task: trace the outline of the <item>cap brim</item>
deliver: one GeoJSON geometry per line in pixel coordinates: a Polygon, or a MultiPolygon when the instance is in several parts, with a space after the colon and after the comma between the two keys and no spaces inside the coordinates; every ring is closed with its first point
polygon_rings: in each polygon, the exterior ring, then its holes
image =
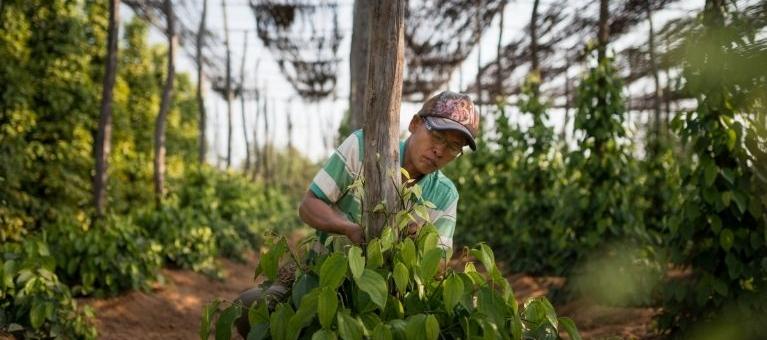
{"type": "Polygon", "coordinates": [[[469,146],[474,152],[476,149],[476,144],[473,136],[467,128],[459,123],[448,118],[431,116],[423,117],[423,118],[428,120],[430,124],[434,129],[439,131],[452,130],[460,132],[465,136],[469,146]]]}

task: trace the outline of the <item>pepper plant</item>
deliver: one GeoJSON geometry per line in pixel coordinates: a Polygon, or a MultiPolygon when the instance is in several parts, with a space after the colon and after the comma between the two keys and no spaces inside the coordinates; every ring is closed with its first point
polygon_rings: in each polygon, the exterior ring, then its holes
{"type": "MultiPolygon", "coordinates": [[[[464,261],[471,256],[479,262],[466,261],[462,272],[447,265],[449,252],[438,244],[439,237],[435,226],[427,221],[415,236],[409,237],[400,232],[410,223],[429,216],[426,212],[431,203],[422,200],[420,186],[415,185],[401,189],[400,195],[407,207],[391,215],[390,224],[378,238],[370,239],[364,246],[350,245],[338,247],[331,236],[326,243],[329,249],[325,254],[299,256],[289,248],[284,237],[279,238],[261,260],[256,270],[256,275],[265,275],[268,281],[280,280],[278,266],[283,257],[298,264],[290,297],[270,310],[267,303],[254,303],[251,307],[232,302],[220,311],[221,301],[216,301],[206,306],[203,312],[200,331],[200,339],[208,339],[214,320],[217,339],[230,339],[232,323],[246,307],[251,329],[247,339],[431,339],[444,338],[523,339],[558,339],[560,328],[573,339],[581,339],[573,322],[567,317],[557,317],[554,308],[545,297],[532,298],[519,307],[511,287],[496,265],[493,252],[486,244],[480,244],[472,249],[463,249],[464,261]],[[306,256],[315,256],[309,261],[306,256]]],[[[313,243],[309,238],[303,245],[313,243]]]]}
{"type": "Polygon", "coordinates": [[[687,58],[683,72],[686,81],[684,91],[697,100],[696,108],[677,117],[672,124],[692,150],[696,163],[692,169],[683,174],[682,183],[691,190],[685,197],[681,212],[675,223],[669,226],[667,242],[672,262],[690,273],[681,279],[670,280],[664,289],[664,312],[659,319],[659,326],[665,331],[679,333],[698,323],[707,323],[717,318],[730,315],[734,305],[740,323],[751,319],[755,328],[759,317],[767,306],[765,291],[767,287],[767,198],[759,188],[764,188],[764,174],[760,172],[759,156],[764,154],[765,137],[758,134],[758,124],[752,128],[749,123],[756,123],[757,112],[764,112],[759,89],[764,86],[764,76],[753,69],[753,60],[749,58],[749,51],[759,44],[755,37],[758,27],[745,22],[725,1],[706,1],[705,11],[698,17],[703,29],[690,35],[687,42],[687,58]]]}

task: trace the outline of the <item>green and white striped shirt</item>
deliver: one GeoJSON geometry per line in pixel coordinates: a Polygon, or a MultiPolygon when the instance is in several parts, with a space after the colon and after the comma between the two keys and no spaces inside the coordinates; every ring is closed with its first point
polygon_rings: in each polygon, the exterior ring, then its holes
{"type": "MultiPolygon", "coordinates": [[[[330,158],[314,178],[309,189],[316,196],[344,215],[353,222],[360,223],[361,217],[361,205],[359,201],[348,188],[363,171],[364,143],[362,130],[357,130],[348,137],[334,152],[330,158]]],[[[452,248],[453,236],[456,220],[456,209],[459,195],[452,181],[439,170],[423,176],[417,183],[421,187],[423,199],[433,203],[436,207],[428,210],[430,221],[434,224],[440,236],[440,243],[443,247],[452,248]]],[[[400,163],[402,163],[406,146],[406,141],[400,141],[400,163]]],[[[319,231],[320,240],[323,241],[328,235],[319,231]]]]}

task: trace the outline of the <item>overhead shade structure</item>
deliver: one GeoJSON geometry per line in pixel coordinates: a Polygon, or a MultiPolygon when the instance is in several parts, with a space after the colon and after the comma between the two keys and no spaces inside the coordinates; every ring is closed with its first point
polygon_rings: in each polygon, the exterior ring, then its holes
{"type": "MultiPolygon", "coordinates": [[[[180,47],[194,61],[196,54],[196,47],[195,42],[200,19],[201,3],[189,1],[182,1],[174,4],[174,8],[176,23],[176,28],[180,47]]],[[[206,30],[204,42],[202,49],[202,62],[205,66],[206,76],[211,82],[212,89],[220,95],[224,96],[225,60],[223,41],[219,36],[210,30],[206,30]]],[[[166,32],[165,15],[162,9],[162,1],[150,0],[122,0],[121,2],[131,8],[137,16],[148,22],[162,32],[166,32]]],[[[232,86],[238,93],[240,85],[234,80],[232,86]]]]}
{"type": "MultiPolygon", "coordinates": [[[[598,24],[598,2],[585,2],[574,6],[567,3],[553,3],[539,16],[538,29],[538,45],[541,75],[544,80],[559,76],[571,65],[581,62],[587,57],[585,45],[596,36],[598,24]]],[[[500,62],[492,61],[480,68],[481,90],[492,95],[483,98],[493,98],[493,91],[499,88],[498,81],[502,82],[502,88],[504,95],[514,95],[519,93],[522,82],[512,76],[517,69],[530,63],[529,24],[524,33],[502,48],[500,62]]],[[[609,40],[615,41],[633,27],[646,20],[647,5],[653,11],[660,10],[679,0],[626,0],[610,2],[609,40]]],[[[618,65],[625,65],[623,77],[630,82],[645,76],[650,68],[645,56],[637,55],[646,51],[629,48],[618,53],[618,65]]],[[[552,88],[549,96],[557,96],[562,95],[558,88],[552,88]]],[[[476,89],[477,83],[472,83],[466,89],[476,89]]],[[[640,45],[647,43],[641,39],[640,45]]]]}
{"type": "Polygon", "coordinates": [[[257,33],[260,39],[276,59],[281,71],[298,94],[306,101],[318,101],[327,97],[334,93],[337,82],[337,72],[340,61],[337,52],[343,37],[338,26],[337,2],[333,1],[261,0],[250,0],[250,5],[257,20],[257,33]]]}
{"type": "Polygon", "coordinates": [[[468,56],[477,43],[482,31],[489,27],[493,19],[502,8],[506,0],[422,0],[410,0],[406,9],[405,42],[405,57],[406,63],[404,73],[403,100],[412,101],[422,101],[447,84],[453,72],[468,56]]]}

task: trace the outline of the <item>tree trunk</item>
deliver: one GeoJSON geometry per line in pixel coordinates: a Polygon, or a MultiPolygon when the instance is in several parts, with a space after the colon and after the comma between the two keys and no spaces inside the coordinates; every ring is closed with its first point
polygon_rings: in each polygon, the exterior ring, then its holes
{"type": "Polygon", "coordinates": [[[388,211],[397,208],[398,188],[401,184],[398,140],[399,134],[399,118],[402,90],[404,58],[404,26],[405,0],[378,1],[371,4],[370,21],[370,48],[365,111],[367,115],[364,125],[364,146],[365,200],[367,208],[363,209],[369,239],[380,235],[387,221],[385,212],[372,212],[373,208],[380,202],[384,202],[388,211]]]}
{"type": "Polygon", "coordinates": [[[652,10],[649,1],[646,5],[647,18],[649,25],[649,34],[648,38],[649,42],[649,53],[655,89],[653,106],[655,115],[654,128],[654,135],[657,140],[660,137],[661,109],[661,96],[662,96],[659,77],[659,73],[656,53],[655,48],[655,39],[652,15],[652,10]]]}
{"type": "Polygon", "coordinates": [[[231,166],[232,141],[233,123],[232,100],[231,75],[231,52],[229,40],[228,21],[227,17],[226,0],[222,0],[222,7],[224,30],[224,41],[226,53],[226,64],[225,87],[225,94],[227,105],[227,118],[228,122],[227,137],[227,144],[226,167],[228,170],[231,166]]]}
{"type": "Polygon", "coordinates": [[[174,66],[177,41],[177,37],[175,31],[175,19],[171,0],[164,0],[164,13],[166,17],[167,23],[168,55],[166,80],[163,91],[160,108],[156,121],[154,153],[155,153],[154,166],[154,179],[155,201],[157,209],[161,207],[164,196],[165,155],[165,136],[166,120],[170,105],[172,90],[174,85],[175,65],[174,66]]]}
{"type": "Polygon", "coordinates": [[[246,155],[244,170],[246,174],[250,167],[251,160],[250,151],[250,147],[248,139],[248,134],[246,120],[246,109],[244,92],[245,90],[245,66],[248,43],[248,31],[245,31],[244,38],[244,42],[242,60],[240,71],[241,77],[240,85],[241,115],[246,155]]]}
{"type": "Polygon", "coordinates": [[[94,178],[93,188],[94,192],[94,203],[96,210],[96,217],[100,218],[104,216],[107,203],[108,158],[110,153],[111,145],[112,106],[113,90],[116,79],[119,29],[119,7],[120,5],[118,0],[109,0],[109,7],[108,40],[108,46],[104,77],[98,133],[95,147],[96,155],[96,172],[94,178]]]}
{"type": "Polygon", "coordinates": [[[203,4],[201,17],[197,35],[196,48],[197,78],[197,83],[196,96],[199,113],[199,163],[204,164],[206,159],[207,149],[206,127],[207,119],[202,89],[204,76],[203,71],[202,49],[204,45],[204,41],[206,29],[207,3],[207,0],[203,0],[203,4]]]}
{"type": "Polygon", "coordinates": [[[369,1],[363,0],[357,0],[354,2],[353,17],[353,26],[350,61],[350,87],[349,126],[352,131],[362,128],[364,120],[365,98],[365,89],[367,85],[368,67],[369,40],[370,32],[369,20],[370,10],[369,1]]]}

